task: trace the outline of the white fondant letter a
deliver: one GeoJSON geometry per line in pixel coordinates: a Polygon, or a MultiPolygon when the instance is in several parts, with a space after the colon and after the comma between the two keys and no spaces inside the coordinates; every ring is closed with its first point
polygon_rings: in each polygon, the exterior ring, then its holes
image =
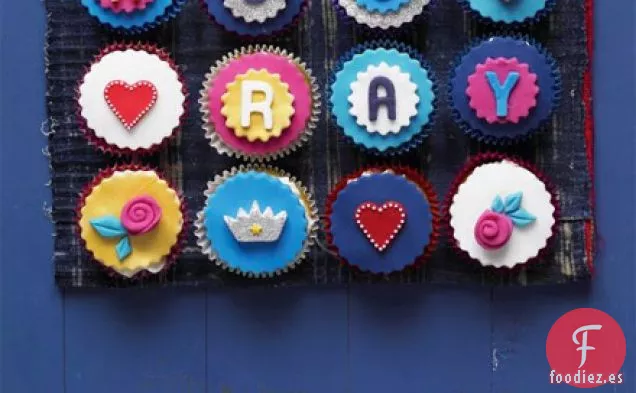
{"type": "Polygon", "coordinates": [[[273,128],[273,121],[272,104],[274,96],[273,89],[268,83],[261,81],[255,81],[247,80],[242,82],[241,87],[241,126],[245,128],[250,126],[251,122],[251,114],[254,112],[258,112],[262,114],[265,128],[269,130],[273,128]],[[254,92],[262,92],[265,96],[264,100],[257,102],[252,101],[254,92]]]}

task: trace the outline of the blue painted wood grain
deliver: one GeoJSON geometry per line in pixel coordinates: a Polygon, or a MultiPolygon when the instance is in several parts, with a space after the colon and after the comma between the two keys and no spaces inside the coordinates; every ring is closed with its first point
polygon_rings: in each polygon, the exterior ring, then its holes
{"type": "Polygon", "coordinates": [[[45,15],[40,1],[0,2],[2,36],[0,162],[1,221],[0,226],[1,386],[3,393],[167,392],[254,393],[356,393],[360,392],[511,393],[577,391],[573,388],[548,384],[545,340],[549,327],[565,311],[582,306],[601,308],[616,318],[625,330],[628,347],[624,385],[599,387],[595,392],[636,392],[636,361],[633,350],[636,337],[636,276],[634,246],[635,111],[634,47],[632,0],[602,1],[598,0],[596,14],[595,109],[596,113],[598,221],[601,243],[596,279],[592,286],[498,289],[430,286],[426,288],[385,286],[332,290],[244,290],[232,292],[185,290],[58,293],[52,277],[50,226],[41,209],[48,196],[46,162],[40,151],[46,141],[39,131],[44,115],[43,40],[45,15]]]}
{"type": "Polygon", "coordinates": [[[66,345],[65,350],[65,393],[112,393],[115,387],[119,392],[160,393],[185,393],[204,392],[206,380],[206,315],[205,292],[189,290],[142,291],[123,290],[113,292],[103,291],[67,293],[64,312],[66,345]]]}
{"type": "Polygon", "coordinates": [[[483,288],[464,288],[435,285],[423,289],[416,286],[395,286],[391,285],[352,289],[349,301],[349,343],[350,393],[385,392],[415,393],[436,392],[489,392],[491,372],[490,360],[491,312],[489,291],[483,288]]]}
{"type": "Polygon", "coordinates": [[[0,167],[2,175],[0,181],[0,288],[1,376],[0,391],[5,392],[61,392],[63,379],[63,299],[53,284],[52,241],[52,226],[45,215],[44,205],[50,198],[50,190],[45,186],[48,176],[48,167],[42,151],[48,141],[41,131],[44,119],[45,81],[43,71],[43,38],[45,22],[42,3],[35,1],[21,2],[0,2],[0,25],[2,30],[0,48],[1,57],[0,70],[0,167]]]}

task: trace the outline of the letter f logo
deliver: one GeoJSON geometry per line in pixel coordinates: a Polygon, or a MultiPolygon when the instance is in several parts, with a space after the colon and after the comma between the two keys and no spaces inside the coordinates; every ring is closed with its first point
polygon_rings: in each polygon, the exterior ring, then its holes
{"type": "Polygon", "coordinates": [[[586,325],[582,326],[575,330],[572,336],[572,341],[576,344],[581,346],[577,348],[577,351],[581,351],[581,362],[578,368],[580,369],[585,363],[587,355],[587,351],[597,349],[594,347],[587,345],[588,341],[588,330],[601,330],[602,325],[586,325]],[[580,343],[577,337],[579,333],[582,333],[582,340],[580,343]]]}

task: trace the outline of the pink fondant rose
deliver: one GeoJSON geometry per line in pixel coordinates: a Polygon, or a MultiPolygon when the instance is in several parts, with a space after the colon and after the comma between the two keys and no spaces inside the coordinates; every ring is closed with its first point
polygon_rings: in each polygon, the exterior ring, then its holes
{"type": "Polygon", "coordinates": [[[507,243],[511,236],[513,228],[513,221],[506,215],[501,213],[497,213],[487,209],[478,219],[474,229],[474,235],[477,242],[483,247],[487,249],[498,249],[502,247],[507,243]]]}
{"type": "Polygon", "coordinates": [[[122,224],[129,234],[135,235],[147,233],[153,229],[158,223],[161,217],[162,212],[160,207],[154,198],[145,195],[143,196],[135,197],[128,201],[122,209],[120,217],[122,224]]]}

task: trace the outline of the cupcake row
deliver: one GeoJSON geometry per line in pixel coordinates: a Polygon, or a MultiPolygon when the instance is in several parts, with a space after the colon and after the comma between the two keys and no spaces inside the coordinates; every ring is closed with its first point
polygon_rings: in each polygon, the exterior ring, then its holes
{"type": "MultiPolygon", "coordinates": [[[[362,271],[378,274],[388,274],[424,263],[439,244],[443,227],[448,229],[449,242],[458,253],[485,267],[514,268],[536,260],[554,235],[558,209],[556,195],[548,180],[533,166],[515,158],[495,153],[487,153],[472,157],[456,178],[442,207],[431,184],[416,170],[401,166],[364,168],[343,178],[334,186],[327,199],[322,222],[329,248],[342,262],[362,271]]],[[[301,264],[311,247],[318,243],[319,214],[311,195],[299,180],[288,173],[271,166],[248,165],[233,168],[218,175],[206,185],[204,206],[196,215],[193,228],[201,252],[220,268],[248,277],[263,278],[281,275],[301,264]]],[[[184,199],[158,172],[146,167],[127,165],[101,171],[81,193],[77,209],[77,227],[82,243],[95,261],[113,275],[128,278],[139,278],[159,273],[175,262],[189,227],[184,199]]]]}
{"type": "MultiPolygon", "coordinates": [[[[247,37],[259,37],[278,34],[298,22],[309,5],[309,0],[198,0],[202,8],[212,20],[226,30],[247,37]]],[[[81,0],[87,11],[104,25],[119,32],[133,34],[142,32],[155,27],[175,17],[187,0],[81,0]]],[[[430,12],[435,6],[435,0],[331,0],[336,11],[344,19],[368,28],[383,31],[400,28],[411,23],[422,15],[430,12]]],[[[547,14],[553,7],[556,0],[457,0],[459,4],[476,17],[486,22],[504,25],[516,25],[535,22],[547,14]]]]}
{"type": "MultiPolygon", "coordinates": [[[[309,140],[316,128],[321,110],[321,94],[311,71],[301,59],[276,47],[255,45],[235,50],[216,62],[205,77],[198,99],[203,131],[211,146],[219,153],[259,162],[275,159],[290,153],[309,140]]],[[[432,132],[441,88],[421,54],[409,46],[391,41],[371,41],[353,48],[336,63],[328,88],[326,100],[333,119],[346,139],[363,149],[374,154],[399,154],[419,144],[432,132]]],[[[119,155],[153,153],[178,133],[185,117],[188,94],[180,71],[166,51],[149,44],[120,44],[109,45],[96,58],[79,82],[77,100],[81,128],[91,144],[104,151],[119,155]]],[[[561,90],[560,73],[551,56],[537,44],[525,38],[496,36],[474,44],[464,52],[453,66],[448,86],[448,99],[456,121],[469,136],[487,143],[508,144],[524,140],[548,120],[558,103],[561,90]]]]}

